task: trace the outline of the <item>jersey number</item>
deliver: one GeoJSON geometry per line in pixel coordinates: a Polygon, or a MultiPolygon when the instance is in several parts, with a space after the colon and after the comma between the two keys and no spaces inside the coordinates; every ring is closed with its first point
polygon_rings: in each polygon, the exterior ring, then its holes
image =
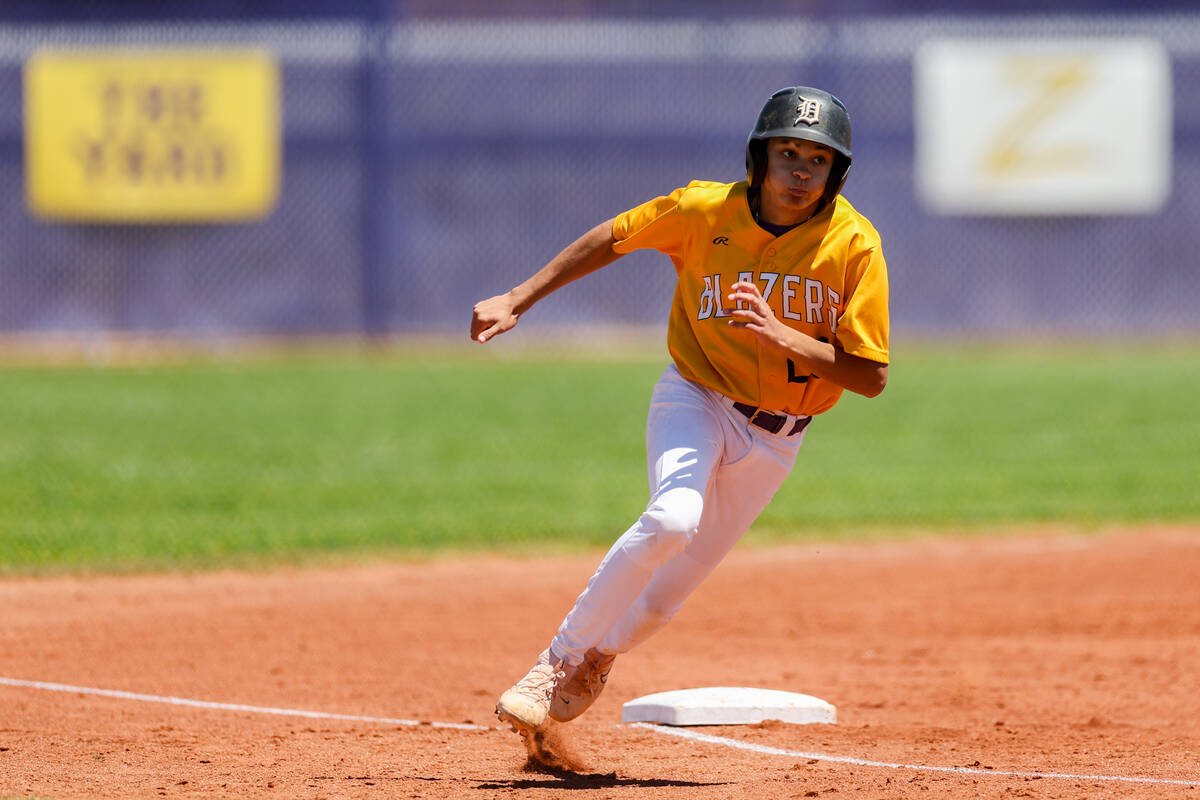
{"type": "MultiPolygon", "coordinates": [[[[788,359],[788,383],[798,383],[803,384],[807,382],[811,376],[810,374],[798,375],[796,372],[796,364],[792,359],[788,359]]],[[[829,341],[827,337],[821,336],[817,340],[826,344],[829,341]]]]}

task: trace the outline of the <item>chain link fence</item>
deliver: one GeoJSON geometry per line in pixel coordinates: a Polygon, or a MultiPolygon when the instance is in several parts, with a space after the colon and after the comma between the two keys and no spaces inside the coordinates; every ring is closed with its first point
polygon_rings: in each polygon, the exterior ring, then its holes
{"type": "MultiPolygon", "coordinates": [[[[214,337],[436,333],[465,336],[472,303],[515,285],[591,225],[694,179],[742,179],[744,139],[764,98],[780,86],[807,84],[828,88],[847,102],[854,119],[855,161],[845,193],[881,230],[891,273],[893,327],[933,335],[992,334],[1137,335],[1200,330],[1200,232],[1200,14],[1074,15],[1044,17],[786,17],[744,20],[658,16],[644,19],[372,19],[333,21],[42,23],[0,24],[0,183],[6,188],[0,249],[0,333],[17,335],[214,337]],[[1169,51],[1174,95],[1174,181],[1169,204],[1152,216],[939,218],[924,211],[914,192],[913,53],[933,36],[1076,38],[1133,36],[1155,37],[1169,51]],[[24,200],[22,69],[31,55],[44,47],[229,47],[265,47],[281,65],[284,150],[281,197],[268,218],[245,223],[116,225],[51,222],[32,217],[24,200]]],[[[521,326],[524,337],[553,337],[566,326],[663,325],[675,276],[667,259],[638,252],[547,299],[521,326]]]]}

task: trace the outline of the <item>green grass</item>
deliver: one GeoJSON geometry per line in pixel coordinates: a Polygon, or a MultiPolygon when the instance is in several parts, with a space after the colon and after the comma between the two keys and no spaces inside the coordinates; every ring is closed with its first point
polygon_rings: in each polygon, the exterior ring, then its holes
{"type": "MultiPolygon", "coordinates": [[[[289,357],[233,363],[200,363],[142,368],[9,368],[0,377],[0,571],[190,569],[459,550],[602,547],[627,526],[645,503],[643,427],[649,391],[663,364],[656,358],[585,360],[509,355],[495,347],[423,355],[289,357]]],[[[755,527],[757,536],[797,538],[896,535],[918,530],[972,530],[1039,522],[1091,528],[1111,523],[1200,521],[1200,347],[1139,345],[1120,348],[989,349],[981,346],[897,352],[888,389],[874,401],[850,395],[811,426],[797,469],[755,527]]]]}
{"type": "Polygon", "coordinates": [[[814,522],[804,528],[828,526],[846,534],[862,529],[997,527],[1046,523],[1088,528],[1114,523],[1191,522],[1200,518],[1200,347],[1142,345],[1125,348],[961,348],[899,353],[886,392],[874,401],[848,394],[831,413],[813,423],[795,474],[760,521],[760,526],[784,533],[809,514],[814,522]]]}

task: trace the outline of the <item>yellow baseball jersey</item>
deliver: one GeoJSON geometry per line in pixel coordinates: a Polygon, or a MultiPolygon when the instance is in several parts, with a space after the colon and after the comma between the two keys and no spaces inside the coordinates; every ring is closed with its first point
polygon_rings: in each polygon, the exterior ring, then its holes
{"type": "Polygon", "coordinates": [[[622,254],[649,247],[670,256],[678,276],[668,327],[668,348],[682,376],[732,398],[768,410],[815,416],[834,406],[843,391],[839,385],[807,373],[776,349],[760,346],[754,333],[730,326],[728,292],[739,279],[755,282],[777,318],[788,326],[823,341],[832,342],[850,354],[886,364],[889,359],[888,285],[880,238],[871,223],[840,196],[815,217],[776,238],[753,220],[747,200],[747,183],[695,182],[622,213],[614,220],[615,251],[622,254]]]}

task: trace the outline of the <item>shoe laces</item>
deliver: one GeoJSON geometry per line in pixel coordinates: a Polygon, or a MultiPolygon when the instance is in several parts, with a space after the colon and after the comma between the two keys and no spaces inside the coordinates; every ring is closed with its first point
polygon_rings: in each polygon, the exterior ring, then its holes
{"type": "Polygon", "coordinates": [[[565,678],[561,662],[557,664],[538,663],[518,682],[514,688],[519,691],[535,695],[541,695],[549,699],[559,682],[565,678]]]}

